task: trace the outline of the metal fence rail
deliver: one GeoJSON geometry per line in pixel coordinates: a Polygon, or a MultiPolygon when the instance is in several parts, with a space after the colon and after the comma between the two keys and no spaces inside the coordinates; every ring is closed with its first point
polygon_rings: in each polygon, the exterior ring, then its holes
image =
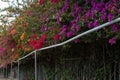
{"type": "MultiPolygon", "coordinates": [[[[94,28],[84,32],[76,36],[61,43],[50,46],[46,47],[36,50],[35,50],[28,54],[22,57],[15,61],[12,62],[14,63],[18,63],[18,80],[19,80],[19,72],[20,70],[19,68],[20,64],[19,66],[20,61],[26,58],[32,54],[36,55],[34,57],[35,61],[35,80],[37,80],[37,57],[36,56],[37,51],[40,51],[52,48],[64,45],[74,40],[86,35],[91,33],[104,27],[111,25],[120,21],[120,17],[118,17],[118,18],[109,22],[103,24],[94,28]]],[[[12,63],[11,65],[11,70],[12,68],[12,63]]]]}

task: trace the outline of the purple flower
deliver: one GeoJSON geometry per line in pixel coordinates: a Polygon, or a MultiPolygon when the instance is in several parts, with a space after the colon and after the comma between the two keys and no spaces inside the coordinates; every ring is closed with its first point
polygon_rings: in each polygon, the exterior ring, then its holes
{"type": "Polygon", "coordinates": [[[111,21],[113,18],[113,14],[109,13],[108,16],[108,21],[111,21]]]}
{"type": "Polygon", "coordinates": [[[90,18],[94,19],[95,17],[95,12],[96,11],[92,10],[90,16],[90,18]]]}
{"type": "Polygon", "coordinates": [[[112,4],[109,2],[105,4],[105,9],[107,9],[108,10],[110,5],[112,4]]]}
{"type": "Polygon", "coordinates": [[[78,2],[77,0],[76,2],[73,7],[74,7],[74,9],[78,8],[79,7],[78,2]]]}
{"type": "Polygon", "coordinates": [[[62,13],[66,12],[69,7],[69,2],[70,1],[66,0],[64,5],[63,6],[61,10],[61,14],[62,13]]]}
{"type": "Polygon", "coordinates": [[[88,19],[89,19],[91,15],[91,11],[89,10],[88,10],[85,15],[85,18],[88,19]]]}
{"type": "Polygon", "coordinates": [[[118,0],[111,0],[114,2],[118,2],[118,0]]]}
{"type": "Polygon", "coordinates": [[[111,38],[110,40],[109,38],[109,43],[112,45],[116,43],[116,42],[115,38],[111,38]]]}
{"type": "Polygon", "coordinates": [[[60,24],[60,15],[58,13],[56,16],[57,23],[60,24]]]}
{"type": "Polygon", "coordinates": [[[105,13],[101,15],[101,19],[104,20],[106,20],[107,16],[106,18],[106,13],[105,13]]]}
{"type": "Polygon", "coordinates": [[[94,20],[93,26],[96,27],[98,26],[98,20],[94,20]]]}
{"type": "Polygon", "coordinates": [[[77,15],[76,11],[73,11],[71,12],[73,17],[77,17],[77,15]]]}
{"type": "Polygon", "coordinates": [[[47,27],[44,25],[42,25],[41,30],[41,32],[43,32],[47,30],[47,27]]]}
{"type": "Polygon", "coordinates": [[[92,5],[96,4],[95,3],[95,0],[92,0],[92,5]]]}
{"type": "Polygon", "coordinates": [[[71,12],[72,16],[76,18],[77,17],[79,16],[77,15],[81,15],[79,14],[83,12],[82,6],[81,8],[78,4],[78,2],[76,2],[73,7],[72,11],[71,12]]]}
{"type": "Polygon", "coordinates": [[[74,43],[78,43],[79,41],[80,40],[76,39],[75,38],[74,43]]]}
{"type": "Polygon", "coordinates": [[[75,20],[76,23],[78,23],[80,19],[80,17],[78,15],[75,20]]]}
{"type": "Polygon", "coordinates": [[[71,20],[70,23],[71,25],[76,24],[76,20],[71,20]]]}
{"type": "Polygon", "coordinates": [[[105,4],[102,2],[98,3],[96,3],[93,5],[93,9],[99,12],[100,11],[104,8],[105,4]]]}
{"type": "Polygon", "coordinates": [[[107,11],[105,10],[107,9],[103,8],[100,13],[103,14],[107,11]]]}
{"type": "Polygon", "coordinates": [[[75,28],[77,32],[80,31],[80,26],[76,25],[75,28]]]}
{"type": "Polygon", "coordinates": [[[64,34],[67,30],[67,25],[63,25],[62,29],[61,27],[61,32],[59,33],[60,35],[64,34]]]}
{"type": "Polygon", "coordinates": [[[69,38],[75,35],[76,34],[72,31],[70,31],[66,33],[66,37],[69,38]]]}
{"type": "Polygon", "coordinates": [[[49,17],[46,17],[46,21],[48,22],[50,20],[49,17]]]}
{"type": "Polygon", "coordinates": [[[118,32],[118,26],[119,25],[115,24],[113,25],[112,26],[112,31],[114,32],[118,32]]]}
{"type": "Polygon", "coordinates": [[[93,22],[89,22],[88,24],[88,28],[92,28],[93,26],[93,22]]]}
{"type": "Polygon", "coordinates": [[[71,28],[73,30],[78,32],[79,30],[80,32],[80,26],[79,26],[75,24],[73,24],[71,28]]]}

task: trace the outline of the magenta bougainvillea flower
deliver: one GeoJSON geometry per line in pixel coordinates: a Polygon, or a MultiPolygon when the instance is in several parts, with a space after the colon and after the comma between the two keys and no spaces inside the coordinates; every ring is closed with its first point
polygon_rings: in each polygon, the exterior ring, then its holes
{"type": "Polygon", "coordinates": [[[113,25],[112,26],[112,31],[116,33],[119,31],[118,27],[120,26],[116,24],[115,24],[113,25]]]}
{"type": "Polygon", "coordinates": [[[92,28],[93,26],[93,22],[89,22],[88,25],[89,28],[92,28]]]}
{"type": "Polygon", "coordinates": [[[63,25],[63,27],[61,29],[60,35],[61,35],[66,33],[68,25],[67,27],[67,25],[63,25]]]}
{"type": "Polygon", "coordinates": [[[65,0],[65,2],[61,10],[61,14],[62,13],[66,12],[69,7],[69,1],[67,0],[65,0]]]}
{"type": "Polygon", "coordinates": [[[96,27],[98,26],[98,20],[94,20],[93,26],[96,27]]]}
{"type": "Polygon", "coordinates": [[[70,31],[66,33],[66,37],[69,38],[75,35],[75,32],[71,31],[70,31]]]}
{"type": "Polygon", "coordinates": [[[113,18],[113,14],[109,13],[108,16],[108,21],[111,21],[113,18]]]}
{"type": "Polygon", "coordinates": [[[47,26],[46,25],[42,25],[41,28],[41,32],[43,32],[47,30],[47,26]]]}
{"type": "Polygon", "coordinates": [[[114,2],[118,2],[120,0],[111,0],[114,2]]]}
{"type": "Polygon", "coordinates": [[[60,24],[60,15],[58,13],[56,16],[57,23],[60,24]]]}
{"type": "Polygon", "coordinates": [[[73,24],[71,28],[73,31],[78,31],[76,32],[80,31],[80,26],[79,26],[75,24],[73,24]]]}
{"type": "Polygon", "coordinates": [[[115,38],[110,38],[109,41],[110,44],[112,45],[116,43],[116,42],[115,38]]]}
{"type": "Polygon", "coordinates": [[[106,13],[102,13],[104,14],[101,14],[101,20],[106,20],[108,18],[106,16],[108,15],[106,13]]]}

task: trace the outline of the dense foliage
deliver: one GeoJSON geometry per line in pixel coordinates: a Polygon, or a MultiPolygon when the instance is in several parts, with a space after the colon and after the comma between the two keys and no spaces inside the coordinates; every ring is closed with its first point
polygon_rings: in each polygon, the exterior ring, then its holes
{"type": "MultiPolygon", "coordinates": [[[[39,49],[43,47],[59,43],[68,39],[87,30],[88,30],[104,23],[112,20],[118,17],[119,17],[120,9],[120,1],[118,0],[98,0],[100,1],[94,0],[67,0],[40,0],[36,1],[36,0],[35,1],[27,3],[27,6],[24,5],[21,9],[21,7],[9,7],[7,10],[9,11],[9,15],[16,15],[16,17],[14,21],[9,25],[5,25],[3,30],[1,31],[0,36],[1,34],[0,41],[0,64],[4,64],[9,63],[13,60],[15,60],[21,56],[25,55],[30,52],[34,50],[39,49]]],[[[92,42],[95,40],[105,39],[109,40],[108,41],[111,45],[115,44],[119,37],[120,24],[118,23],[117,23],[97,31],[80,39],[74,40],[74,43],[83,42],[87,43],[92,42]]],[[[9,17],[8,14],[7,17],[9,17]]]]}

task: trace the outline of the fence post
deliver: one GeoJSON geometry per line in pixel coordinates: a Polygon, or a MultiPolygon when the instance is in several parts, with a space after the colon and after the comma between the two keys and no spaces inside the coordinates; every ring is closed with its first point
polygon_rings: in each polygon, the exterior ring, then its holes
{"type": "Polygon", "coordinates": [[[13,76],[12,75],[12,61],[11,64],[11,80],[13,76]]]}
{"type": "Polygon", "coordinates": [[[5,71],[3,67],[3,78],[5,78],[5,74],[4,76],[5,71]]]}
{"type": "Polygon", "coordinates": [[[7,79],[7,64],[6,67],[6,71],[5,76],[7,79]]]}
{"type": "Polygon", "coordinates": [[[18,80],[19,80],[19,74],[20,76],[19,71],[19,60],[18,63],[18,80]]]}
{"type": "Polygon", "coordinates": [[[34,61],[35,67],[35,80],[37,80],[37,58],[36,51],[35,51],[34,55],[34,59],[35,63],[34,61]]]}

